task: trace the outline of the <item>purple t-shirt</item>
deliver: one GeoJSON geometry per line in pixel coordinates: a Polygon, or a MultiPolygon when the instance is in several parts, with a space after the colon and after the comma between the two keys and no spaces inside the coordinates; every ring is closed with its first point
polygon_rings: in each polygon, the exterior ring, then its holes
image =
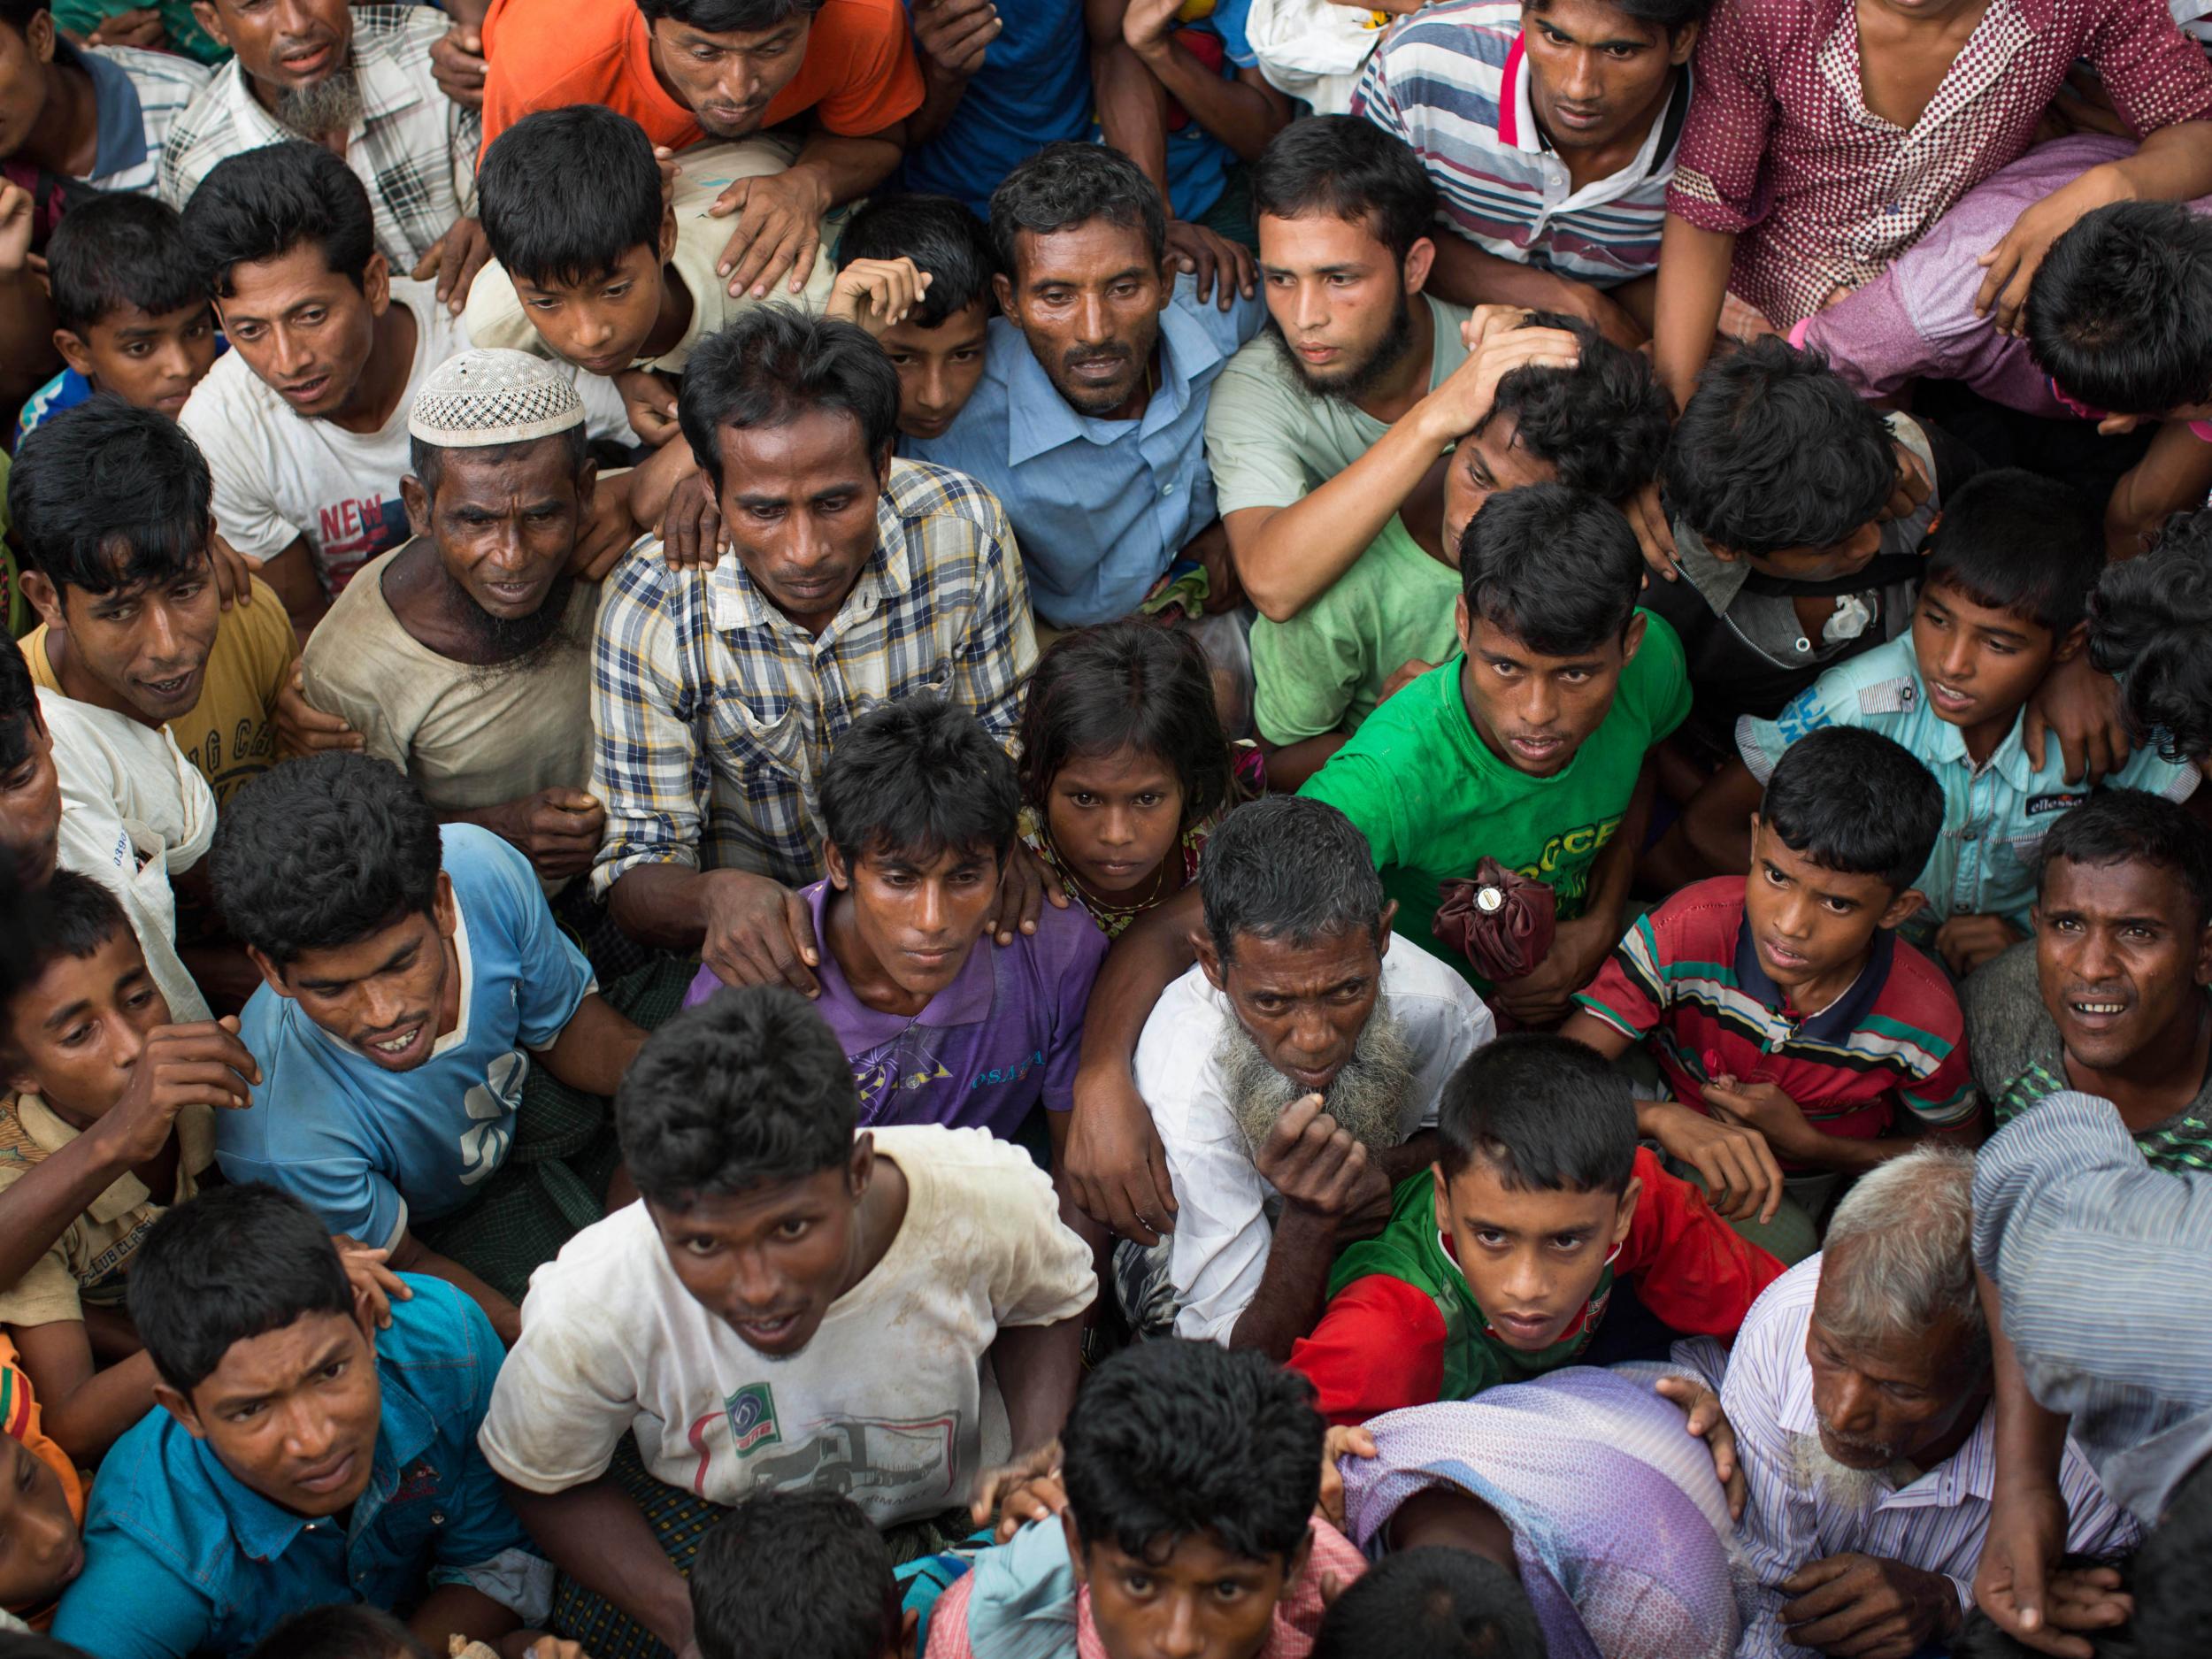
{"type": "MultiPolygon", "coordinates": [[[[816,1007],[838,1037],[849,1057],[861,1099],[860,1125],[934,1123],[954,1127],[980,1127],[1010,1141],[1038,1102],[1052,1111],[1070,1110],[1084,1013],[1094,977],[1107,950],[1107,940],[1080,909],[1043,906],[1034,935],[1018,934],[1008,947],[980,938],[955,979],[914,1018],[886,1013],[861,1003],[825,943],[816,1007]]],[[[803,889],[818,941],[827,941],[824,908],[833,889],[825,879],[803,889]]],[[[685,995],[686,1007],[705,1001],[723,982],[703,965],[685,995]]]]}

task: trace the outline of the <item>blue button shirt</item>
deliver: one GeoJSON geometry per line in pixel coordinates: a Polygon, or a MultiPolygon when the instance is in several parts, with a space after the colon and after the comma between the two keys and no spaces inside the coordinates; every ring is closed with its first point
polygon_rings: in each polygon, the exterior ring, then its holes
{"type": "Polygon", "coordinates": [[[392,1303],[392,1326],[375,1334],[382,1411],[370,1481],[343,1526],[333,1517],[310,1521],[248,1487],[165,1409],[150,1411],[107,1453],[89,1496],[84,1532],[87,1567],[63,1598],[53,1635],[103,1659],[168,1659],[196,1652],[240,1653],[289,1613],[322,1604],[363,1601],[385,1608],[412,1604],[433,1585],[472,1584],[527,1617],[542,1617],[551,1575],[530,1548],[476,1441],[503,1352],[485,1314],[449,1284],[408,1274],[413,1298],[392,1303]]]}
{"type": "Polygon", "coordinates": [[[991,41],[982,65],[968,82],[945,127],[933,139],[909,150],[903,162],[903,188],[952,196],[987,219],[989,195],[1014,167],[1052,141],[1087,141],[1094,134],[1089,63],[1083,0],[1022,0],[999,8],[1000,34],[991,41]]]}
{"type": "Polygon", "coordinates": [[[1061,398],[1018,329],[1003,318],[992,320],[983,375],[971,401],[941,438],[903,442],[903,453],[972,475],[996,494],[1015,527],[1036,612],[1050,626],[1065,630],[1129,615],[1184,546],[1218,515],[1203,442],[1208,392],[1239,347],[1259,332],[1267,313],[1261,299],[1238,297],[1228,312],[1195,297],[1193,278],[1183,276],[1160,317],[1160,381],[1141,417],[1124,421],[1083,417],[1061,398]]]}

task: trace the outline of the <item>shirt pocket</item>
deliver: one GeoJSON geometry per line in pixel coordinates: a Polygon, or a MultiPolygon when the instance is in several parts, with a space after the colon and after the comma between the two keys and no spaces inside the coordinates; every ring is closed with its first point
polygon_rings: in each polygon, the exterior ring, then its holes
{"type": "Polygon", "coordinates": [[[808,710],[799,700],[784,695],[763,699],[730,695],[715,697],[708,714],[708,755],[714,767],[739,781],[763,766],[796,780],[807,773],[806,733],[808,710]]]}

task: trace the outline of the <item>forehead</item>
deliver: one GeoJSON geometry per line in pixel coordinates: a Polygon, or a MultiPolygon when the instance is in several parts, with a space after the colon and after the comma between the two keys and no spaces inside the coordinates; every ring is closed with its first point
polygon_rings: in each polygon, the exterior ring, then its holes
{"type": "Polygon", "coordinates": [[[1148,237],[1141,225],[1124,225],[1101,216],[1049,232],[1019,230],[1015,236],[1015,265],[1024,282],[1094,280],[1134,269],[1148,270],[1153,264],[1148,237]]]}
{"type": "Polygon", "coordinates": [[[841,1164],[800,1178],[764,1183],[736,1194],[695,1194],[687,1208],[675,1209],[647,1199],[649,1211],[664,1239],[707,1235],[740,1240],[774,1229],[787,1216],[848,1206],[853,1202],[846,1184],[846,1167],[841,1164]]]}
{"type": "Polygon", "coordinates": [[[611,268],[583,273],[555,272],[534,277],[514,277],[517,290],[546,295],[580,295],[595,298],[599,289],[620,279],[639,280],[649,271],[656,270],[662,264],[657,244],[638,243],[624,250],[611,268]]]}
{"type": "Polygon", "coordinates": [[[363,297],[349,278],[330,269],[319,243],[311,240],[301,243],[268,260],[233,265],[229,273],[229,293],[221,302],[228,311],[254,313],[283,310],[313,300],[334,301],[347,296],[363,297]]]}
{"type": "Polygon", "coordinates": [[[1151,750],[1125,747],[1109,753],[1076,754],[1068,757],[1061,765],[1053,780],[1059,789],[1080,788],[1095,793],[1138,792],[1175,786],[1175,773],[1164,758],[1151,750]]]}
{"type": "Polygon", "coordinates": [[[541,495],[563,491],[573,481],[567,438],[556,434],[523,443],[481,448],[441,448],[436,495],[442,503],[506,502],[510,496],[541,495]]]}
{"type": "Polygon", "coordinates": [[[1964,626],[2038,638],[2048,638],[2048,631],[2032,619],[2002,608],[1986,604],[1968,592],[1947,573],[1932,577],[1923,584],[1922,602],[1935,603],[1964,626]]]}
{"type": "Polygon", "coordinates": [[[1622,1195],[1611,1193],[1508,1187],[1494,1164],[1479,1154],[1447,1182],[1452,1210],[1463,1220],[1480,1220],[1516,1233],[1543,1233],[1572,1232],[1603,1225],[1616,1215],[1622,1195]]]}
{"type": "Polygon", "coordinates": [[[1322,209],[1289,218],[1262,213],[1257,219],[1260,260],[1266,266],[1286,270],[1362,267],[1392,260],[1391,251],[1374,234],[1371,214],[1363,213],[1356,221],[1322,209]]]}
{"type": "Polygon", "coordinates": [[[797,16],[767,28],[757,30],[710,31],[669,18],[653,19],[650,27],[655,35],[673,41],[708,42],[730,52],[757,50],[793,37],[807,29],[810,19],[797,16]]]}
{"type": "Polygon", "coordinates": [[[892,869],[928,878],[942,878],[959,871],[996,863],[996,849],[987,846],[945,847],[930,853],[878,843],[868,846],[856,861],[863,869],[892,869]]]}
{"type": "MultiPolygon", "coordinates": [[[[226,23],[242,18],[250,21],[271,22],[277,19],[280,9],[252,0],[212,0],[213,7],[226,23]]],[[[329,27],[349,32],[350,19],[348,0],[296,0],[299,7],[329,27]]]]}
{"type": "Polygon", "coordinates": [[[1462,443],[1471,461],[1478,457],[1500,481],[1518,484],[1554,481],[1557,477],[1556,466],[1519,442],[1517,415],[1509,411],[1496,414],[1462,443]]]}
{"type": "Polygon", "coordinates": [[[987,303],[979,298],[948,316],[935,327],[926,327],[912,319],[889,326],[879,338],[887,351],[923,356],[982,345],[987,338],[988,323],[992,313],[987,303]]]}
{"type": "Polygon", "coordinates": [[[2108,864],[2085,864],[2065,858],[2051,858],[2044,869],[2041,901],[2043,907],[2104,915],[2154,915],[2184,922],[2196,916],[2196,905],[2177,871],[2144,859],[2128,857],[2108,864]]]}
{"type": "Polygon", "coordinates": [[[1816,862],[1809,854],[1792,849],[1763,818],[1755,832],[1755,856],[1816,890],[1836,896],[1855,898],[1886,907],[1892,895],[1889,887],[1879,877],[1865,873],[1839,872],[1816,862]]]}
{"type": "Polygon", "coordinates": [[[1837,1359],[1863,1376],[1921,1385],[1943,1377],[1962,1356],[1955,1321],[1947,1317],[1915,1329],[1842,1338],[1833,1323],[1841,1308],[1842,1293],[1835,1288],[1836,1276],[1825,1276],[1819,1286],[1808,1329],[1837,1359]]]}
{"type": "Polygon", "coordinates": [[[432,918],[426,912],[414,912],[402,917],[351,942],[301,952],[285,972],[289,982],[349,982],[373,975],[404,949],[423,944],[433,931],[432,918]]]}
{"type": "MultiPolygon", "coordinates": [[[[59,589],[66,611],[73,594],[82,607],[111,610],[165,596],[171,588],[182,583],[204,579],[209,573],[210,563],[206,550],[203,548],[186,568],[157,580],[119,584],[102,593],[65,585],[59,589]]],[[[109,539],[110,575],[128,562],[128,552],[115,549],[119,538],[109,539]]]]}
{"type": "Polygon", "coordinates": [[[206,319],[211,306],[204,301],[197,301],[156,314],[134,303],[127,301],[106,311],[88,326],[122,336],[178,331],[206,319]]]}
{"type": "Polygon", "coordinates": [[[1584,665],[1589,663],[1618,661],[1623,645],[1618,636],[1609,637],[1596,649],[1570,657],[1555,657],[1540,653],[1479,612],[1471,615],[1471,654],[1510,660],[1539,672],[1584,665]]]}
{"type": "Polygon", "coordinates": [[[1228,1550],[1211,1530],[1187,1533],[1165,1542],[1165,1548],[1139,1555],[1129,1555],[1111,1536],[1100,1538],[1087,1546],[1087,1553],[1104,1562],[1138,1568],[1155,1578],[1186,1578],[1199,1582],[1266,1571],[1282,1563],[1278,1556],[1261,1560],[1228,1550]]]}
{"type": "Polygon", "coordinates": [[[780,425],[741,427],[724,423],[716,429],[725,468],[726,489],[747,495],[749,481],[786,483],[796,480],[815,482],[849,482],[874,472],[860,423],[854,413],[841,409],[812,408],[780,425]]]}
{"type": "Polygon", "coordinates": [[[1525,0],[1524,14],[1540,19],[1552,28],[1581,42],[1634,42],[1655,44],[1664,39],[1665,30],[1655,23],[1634,18],[1618,7],[1601,0],[1525,0]]]}
{"type": "Polygon", "coordinates": [[[362,1340],[360,1330],[351,1318],[332,1311],[305,1314],[287,1325],[233,1342],[212,1371],[192,1391],[196,1397],[213,1398],[256,1394],[288,1386],[304,1371],[324,1362],[334,1348],[351,1349],[362,1340]]]}
{"type": "Polygon", "coordinates": [[[1227,969],[1240,988],[1249,992],[1322,990],[1348,979],[1376,974],[1381,965],[1377,942],[1368,930],[1357,928],[1322,933],[1301,943],[1287,934],[1265,936],[1240,931],[1233,936],[1233,956],[1227,969]]]}

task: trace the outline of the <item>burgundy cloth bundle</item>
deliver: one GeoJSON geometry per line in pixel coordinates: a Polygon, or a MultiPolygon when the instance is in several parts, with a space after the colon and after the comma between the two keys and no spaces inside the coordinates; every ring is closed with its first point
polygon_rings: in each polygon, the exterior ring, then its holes
{"type": "Polygon", "coordinates": [[[1433,917],[1433,933],[1441,941],[1458,949],[1484,978],[1494,984],[1522,978],[1540,965],[1553,943],[1555,928],[1555,895],[1547,884],[1508,869],[1494,858],[1484,857],[1472,878],[1455,879],[1440,885],[1441,905],[1433,917]]]}

